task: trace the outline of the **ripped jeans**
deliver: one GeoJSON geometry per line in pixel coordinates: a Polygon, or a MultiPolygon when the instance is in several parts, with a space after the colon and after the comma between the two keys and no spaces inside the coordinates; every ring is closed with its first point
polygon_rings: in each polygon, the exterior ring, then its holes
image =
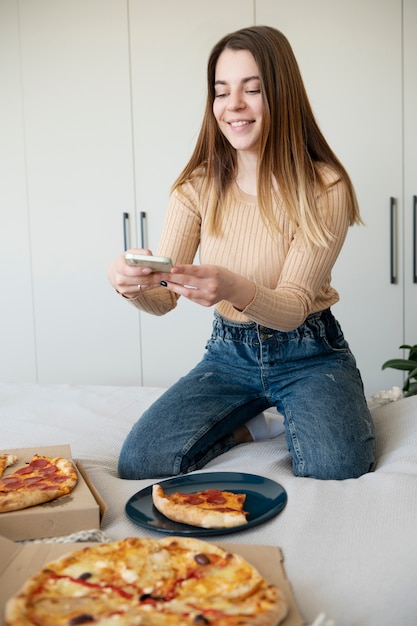
{"type": "Polygon", "coordinates": [[[124,442],[119,459],[119,473],[122,478],[133,479],[153,478],[177,475],[200,469],[208,462],[236,445],[233,431],[259,413],[274,405],[284,417],[285,435],[295,475],[323,479],[337,479],[356,478],[372,469],[374,457],[374,432],[372,420],[364,396],[362,381],[353,356],[338,323],[329,309],[311,315],[296,330],[285,332],[270,329],[254,323],[235,323],[215,313],[212,335],[207,344],[205,355],[199,364],[164,393],[138,420],[124,442]]]}

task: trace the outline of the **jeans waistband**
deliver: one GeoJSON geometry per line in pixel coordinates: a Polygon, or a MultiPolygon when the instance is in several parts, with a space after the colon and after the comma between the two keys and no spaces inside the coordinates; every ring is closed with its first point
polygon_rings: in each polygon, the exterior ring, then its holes
{"type": "Polygon", "coordinates": [[[323,331],[324,327],[336,322],[329,308],[325,310],[313,313],[307,317],[304,323],[295,329],[290,331],[282,331],[263,326],[255,322],[236,322],[223,317],[215,310],[214,314],[213,331],[215,335],[226,339],[243,340],[247,340],[253,337],[258,339],[260,332],[264,337],[280,339],[280,341],[296,339],[306,335],[316,335],[323,331]]]}

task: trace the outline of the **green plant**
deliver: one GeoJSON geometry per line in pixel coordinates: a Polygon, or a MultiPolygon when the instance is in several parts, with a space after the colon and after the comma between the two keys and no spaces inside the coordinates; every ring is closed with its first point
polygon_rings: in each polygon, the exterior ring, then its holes
{"type": "Polygon", "coordinates": [[[404,396],[411,396],[417,394],[417,345],[412,346],[408,345],[401,345],[400,349],[409,349],[409,354],[407,359],[392,359],[387,361],[382,365],[382,369],[391,368],[409,372],[403,386],[404,396]]]}

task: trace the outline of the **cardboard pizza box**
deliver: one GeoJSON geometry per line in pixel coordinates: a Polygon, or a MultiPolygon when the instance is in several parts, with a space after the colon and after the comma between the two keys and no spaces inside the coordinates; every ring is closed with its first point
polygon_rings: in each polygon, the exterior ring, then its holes
{"type": "MultiPolygon", "coordinates": [[[[6,602],[23,584],[29,576],[36,573],[46,564],[74,550],[80,550],[87,546],[99,544],[89,543],[62,544],[54,543],[37,543],[20,545],[0,536],[0,553],[2,557],[0,563],[0,626],[5,626],[4,611],[6,602]]],[[[297,607],[290,583],[285,572],[283,555],[281,549],[274,546],[238,544],[213,541],[213,543],[238,554],[254,565],[267,580],[278,585],[283,591],[289,603],[289,613],[280,626],[306,626],[297,607]]]]}
{"type": "MultiPolygon", "coordinates": [[[[17,511],[6,512],[0,513],[0,535],[16,541],[47,538],[67,535],[84,530],[99,529],[102,520],[106,512],[106,505],[89,478],[80,462],[76,462],[79,476],[78,483],[70,494],[49,502],[17,511]]],[[[0,451],[0,454],[9,453],[18,456],[18,462],[6,470],[5,475],[12,472],[28,463],[32,458],[36,454],[52,457],[72,458],[70,445],[58,445],[0,451]]]]}

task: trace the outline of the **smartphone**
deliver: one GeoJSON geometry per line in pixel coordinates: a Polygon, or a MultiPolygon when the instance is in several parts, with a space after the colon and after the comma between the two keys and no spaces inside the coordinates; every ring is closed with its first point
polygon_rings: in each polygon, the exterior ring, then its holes
{"type": "Polygon", "coordinates": [[[168,272],[172,269],[173,265],[171,259],[166,257],[160,257],[156,256],[144,255],[133,253],[126,253],[125,258],[126,262],[130,265],[150,268],[154,271],[163,272],[168,272]]]}

